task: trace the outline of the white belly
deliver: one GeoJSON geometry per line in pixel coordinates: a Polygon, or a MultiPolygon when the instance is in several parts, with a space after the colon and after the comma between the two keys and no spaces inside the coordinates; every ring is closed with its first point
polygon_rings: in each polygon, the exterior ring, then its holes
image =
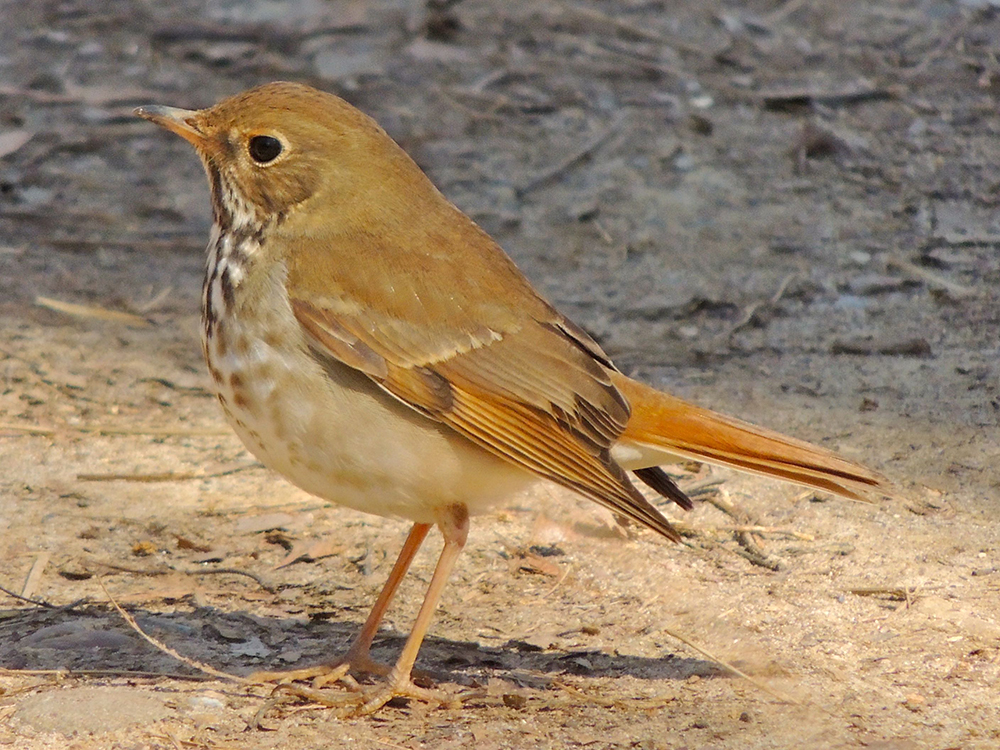
{"type": "Polygon", "coordinates": [[[255,316],[252,323],[229,315],[219,322],[213,336],[205,342],[205,355],[228,420],[249,450],[266,465],[301,488],[324,499],[362,511],[430,523],[434,521],[433,509],[457,503],[465,504],[471,513],[482,512],[513,495],[536,478],[532,474],[489,453],[442,425],[413,410],[386,393],[364,375],[340,363],[321,365],[305,348],[303,334],[285,299],[260,300],[260,309],[269,311],[265,320],[255,316]]]}

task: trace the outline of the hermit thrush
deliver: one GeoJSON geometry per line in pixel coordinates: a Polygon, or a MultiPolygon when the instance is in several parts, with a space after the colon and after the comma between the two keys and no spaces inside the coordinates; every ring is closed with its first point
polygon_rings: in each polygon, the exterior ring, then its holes
{"type": "Polygon", "coordinates": [[[272,82],[197,112],[151,105],[136,112],[192,143],[209,174],[214,215],[202,301],[204,355],[226,417],[252,454],[298,486],[324,499],[366,512],[409,519],[415,523],[373,611],[346,656],[329,665],[287,674],[342,679],[349,670],[389,673],[379,691],[363,695],[361,711],[373,711],[395,696],[430,697],[410,681],[411,669],[448,575],[466,540],[470,514],[480,514],[539,477],[559,483],[673,540],[678,536],[668,521],[633,485],[627,471],[686,509],[691,503],[658,465],[684,457],[756,472],[849,497],[887,489],[881,475],[824,449],[697,407],[621,375],[595,341],[546,302],[491,237],[443,197],[411,159],[374,121],[341,99],[302,85],[272,82]],[[426,596],[401,655],[391,671],[372,662],[368,651],[383,614],[431,524],[439,526],[446,541],[426,596]]]}

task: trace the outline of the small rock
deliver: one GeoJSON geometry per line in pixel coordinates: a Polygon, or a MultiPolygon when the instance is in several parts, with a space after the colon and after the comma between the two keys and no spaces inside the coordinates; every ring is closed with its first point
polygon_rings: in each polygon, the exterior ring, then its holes
{"type": "Polygon", "coordinates": [[[151,542],[147,540],[143,540],[133,545],[132,550],[132,555],[140,557],[149,556],[156,553],[156,546],[151,542]]]}
{"type": "Polygon", "coordinates": [[[254,635],[244,642],[233,644],[230,648],[231,653],[236,656],[245,656],[253,658],[263,658],[269,656],[272,651],[261,640],[260,638],[254,635]]]}
{"type": "Polygon", "coordinates": [[[234,625],[220,620],[209,625],[209,629],[224,640],[234,642],[243,642],[248,640],[251,636],[246,631],[246,627],[234,625]]]}
{"type": "Polygon", "coordinates": [[[914,285],[911,280],[880,274],[863,274],[851,280],[848,284],[849,291],[858,296],[871,296],[902,291],[914,285]]]}
{"type": "Polygon", "coordinates": [[[171,712],[165,704],[165,698],[156,694],[141,692],[131,687],[80,687],[39,693],[29,696],[21,701],[14,715],[19,720],[42,732],[55,732],[65,735],[108,732],[122,729],[139,724],[147,725],[168,717],[171,712]]]}
{"type": "Polygon", "coordinates": [[[517,694],[507,693],[502,696],[503,703],[509,708],[520,709],[524,708],[527,704],[527,699],[525,696],[517,694]]]}
{"type": "Polygon", "coordinates": [[[193,710],[201,712],[221,712],[225,707],[225,703],[218,698],[210,695],[194,695],[187,698],[188,707],[193,710]]]}

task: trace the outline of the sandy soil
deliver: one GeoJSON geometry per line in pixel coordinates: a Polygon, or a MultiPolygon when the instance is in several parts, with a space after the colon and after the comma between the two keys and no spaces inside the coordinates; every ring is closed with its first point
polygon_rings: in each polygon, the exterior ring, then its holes
{"type": "MultiPolygon", "coordinates": [[[[4,1],[0,13],[0,586],[37,603],[0,593],[0,745],[21,748],[646,748],[992,748],[1000,746],[1000,577],[997,464],[1000,129],[1000,12],[985,2],[579,2],[411,4],[393,0],[194,2],[4,1]],[[556,304],[594,334],[627,372],[709,406],[827,445],[887,472],[905,495],[871,505],[834,500],[765,480],[687,466],[683,484],[722,481],[684,522],[683,546],[619,527],[589,504],[545,485],[477,523],[418,664],[447,691],[476,690],[462,711],[407,703],[359,720],[297,701],[269,702],[269,690],[207,676],[140,639],[108,602],[113,595],[145,631],[186,657],[236,675],[318,661],[344,648],[363,619],[405,535],[406,524],[350,513],[306,496],[256,465],[221,421],[199,358],[197,305],[210,203],[199,164],[183,143],[130,116],[138,103],[200,107],[254,84],[278,78],[302,80],[341,94],[379,119],[453,199],[494,235],[556,304]],[[735,677],[675,636],[680,634],[754,678],[735,677]],[[761,528],[747,541],[732,530],[749,523],[761,528]]],[[[391,661],[418,606],[440,542],[423,549],[377,644],[376,655],[391,661]]]]}

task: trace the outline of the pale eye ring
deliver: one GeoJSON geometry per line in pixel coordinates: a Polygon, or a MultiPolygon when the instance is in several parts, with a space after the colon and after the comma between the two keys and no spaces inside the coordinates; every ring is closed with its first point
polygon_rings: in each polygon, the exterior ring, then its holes
{"type": "Polygon", "coordinates": [[[279,139],[268,135],[258,135],[250,138],[248,145],[248,151],[251,158],[259,164],[264,165],[274,161],[283,152],[283,144],[279,139]]]}

